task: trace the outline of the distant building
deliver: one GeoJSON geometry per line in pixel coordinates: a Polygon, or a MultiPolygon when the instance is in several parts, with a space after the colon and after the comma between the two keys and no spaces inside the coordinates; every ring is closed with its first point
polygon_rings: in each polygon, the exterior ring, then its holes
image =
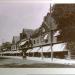
{"type": "Polygon", "coordinates": [[[13,36],[12,43],[11,50],[18,50],[18,42],[20,41],[20,37],[18,36],[13,36]]]}
{"type": "Polygon", "coordinates": [[[22,52],[23,57],[27,56],[26,55],[26,51],[29,49],[27,48],[31,48],[32,47],[31,36],[33,32],[33,30],[31,29],[23,29],[22,33],[20,33],[20,37],[19,48],[22,52]]]}
{"type": "Polygon", "coordinates": [[[21,34],[20,32],[20,40],[27,39],[29,39],[31,36],[33,32],[33,30],[31,29],[23,29],[21,34]]]}
{"type": "Polygon", "coordinates": [[[22,33],[20,33],[20,40],[19,45],[20,49],[24,49],[25,47],[26,46],[27,46],[28,41],[31,40],[31,35],[33,34],[33,30],[31,29],[23,29],[22,33]]]}

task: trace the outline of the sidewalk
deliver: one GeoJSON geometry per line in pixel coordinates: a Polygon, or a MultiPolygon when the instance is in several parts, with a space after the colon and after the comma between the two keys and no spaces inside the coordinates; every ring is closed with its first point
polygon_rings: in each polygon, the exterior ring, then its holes
{"type": "Polygon", "coordinates": [[[75,65],[75,60],[69,59],[65,59],[53,58],[53,62],[51,59],[52,58],[48,58],[36,57],[27,57],[28,60],[33,60],[40,61],[44,63],[54,63],[58,64],[71,65],[75,65]]]}
{"type": "MultiPolygon", "coordinates": [[[[31,60],[36,61],[40,63],[40,62],[43,63],[53,63],[58,64],[71,65],[75,65],[75,60],[71,59],[65,59],[53,58],[53,60],[52,62],[51,58],[47,58],[37,57],[28,57],[28,55],[26,59],[24,59],[20,56],[0,56],[1,57],[9,58],[12,59],[12,58],[16,59],[27,60],[31,60]]],[[[26,61],[22,62],[25,63],[25,62],[26,61]]]]}

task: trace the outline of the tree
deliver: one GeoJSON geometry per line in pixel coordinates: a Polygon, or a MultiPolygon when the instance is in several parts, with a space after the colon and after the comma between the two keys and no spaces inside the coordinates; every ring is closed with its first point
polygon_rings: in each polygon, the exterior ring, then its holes
{"type": "Polygon", "coordinates": [[[62,37],[62,41],[67,41],[65,42],[71,41],[75,41],[75,34],[74,36],[75,32],[75,4],[55,4],[53,7],[52,17],[55,19],[57,25],[59,25],[56,27],[62,31],[60,37],[62,37]]]}

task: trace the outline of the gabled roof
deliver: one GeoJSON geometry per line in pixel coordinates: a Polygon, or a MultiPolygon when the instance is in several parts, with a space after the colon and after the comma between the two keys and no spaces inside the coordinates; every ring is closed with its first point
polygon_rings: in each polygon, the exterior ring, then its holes
{"type": "Polygon", "coordinates": [[[31,38],[33,38],[38,37],[39,33],[39,29],[38,27],[35,31],[34,29],[33,35],[32,33],[31,38]]]}
{"type": "Polygon", "coordinates": [[[25,33],[27,36],[27,38],[30,38],[34,31],[35,30],[29,29],[23,29],[22,33],[25,33]]]}
{"type": "Polygon", "coordinates": [[[47,13],[47,14],[44,18],[41,26],[35,30],[33,34],[32,33],[32,38],[33,38],[37,37],[43,33],[45,33],[50,31],[51,30],[56,30],[57,28],[57,26],[53,18],[53,17],[50,16],[50,13],[47,13]],[[45,31],[43,32],[43,28],[45,31]]]}
{"type": "Polygon", "coordinates": [[[43,24],[44,23],[50,30],[54,30],[57,29],[57,26],[53,17],[51,17],[53,16],[49,14],[51,13],[47,13],[47,14],[44,18],[43,24]]]}
{"type": "Polygon", "coordinates": [[[15,44],[20,40],[20,36],[13,36],[12,43],[15,44]]]}

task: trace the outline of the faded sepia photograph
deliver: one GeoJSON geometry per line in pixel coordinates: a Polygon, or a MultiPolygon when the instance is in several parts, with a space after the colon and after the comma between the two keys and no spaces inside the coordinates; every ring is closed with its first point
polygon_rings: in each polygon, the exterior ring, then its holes
{"type": "Polygon", "coordinates": [[[0,2],[0,68],[75,68],[75,4],[58,4],[54,3],[32,2],[28,1],[30,2],[23,2],[25,3],[17,2],[0,2]]]}

